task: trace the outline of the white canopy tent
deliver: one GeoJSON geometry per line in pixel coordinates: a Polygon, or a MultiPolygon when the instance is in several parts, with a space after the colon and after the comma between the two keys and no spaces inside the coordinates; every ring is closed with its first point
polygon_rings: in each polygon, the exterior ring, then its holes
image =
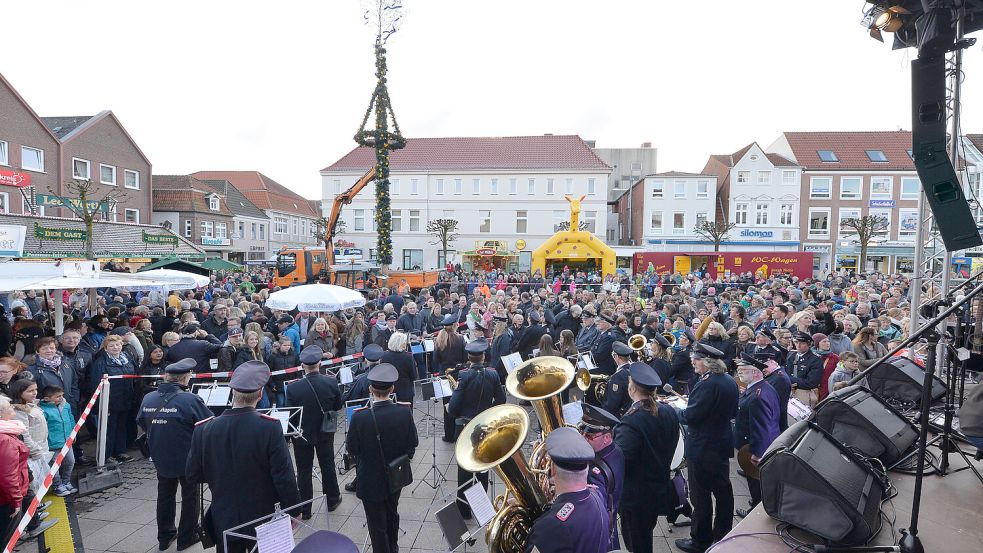
{"type": "Polygon", "coordinates": [[[166,282],[169,290],[177,290],[194,289],[208,285],[210,281],[210,277],[188,272],[169,269],[155,269],[134,274],[131,276],[166,282]]]}
{"type": "Polygon", "coordinates": [[[310,284],[306,285],[294,286],[271,294],[265,303],[268,308],[288,311],[294,309],[307,312],[331,312],[349,308],[363,306],[366,302],[365,297],[358,291],[339,286],[326,284],[310,284]]]}

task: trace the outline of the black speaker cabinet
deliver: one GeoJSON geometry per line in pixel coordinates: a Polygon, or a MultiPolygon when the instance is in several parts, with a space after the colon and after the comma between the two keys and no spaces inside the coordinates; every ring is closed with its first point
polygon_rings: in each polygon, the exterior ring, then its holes
{"type": "Polygon", "coordinates": [[[792,426],[776,439],[765,454],[760,464],[762,503],[766,512],[774,518],[810,532],[821,538],[840,545],[863,544],[876,535],[880,527],[880,505],[885,493],[884,484],[873,470],[831,436],[810,421],[800,421],[792,426]]]}
{"type": "MultiPolygon", "coordinates": [[[[875,368],[865,378],[865,387],[875,394],[883,399],[920,406],[925,373],[922,367],[909,359],[901,357],[893,357],[875,368]]],[[[933,376],[933,383],[931,395],[933,402],[943,397],[947,391],[945,384],[937,376],[933,376]]]]}
{"type": "Polygon", "coordinates": [[[858,448],[865,456],[878,458],[887,466],[891,466],[904,455],[918,437],[917,428],[888,403],[861,386],[857,385],[840,389],[832,393],[818,405],[811,415],[811,420],[843,444],[858,448]]]}

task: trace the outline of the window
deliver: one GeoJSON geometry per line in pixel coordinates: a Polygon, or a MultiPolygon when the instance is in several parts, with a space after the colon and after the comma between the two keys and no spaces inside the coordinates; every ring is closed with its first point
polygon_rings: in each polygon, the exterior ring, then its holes
{"type": "Polygon", "coordinates": [[[783,170],[782,175],[782,181],[783,185],[792,185],[796,184],[796,178],[795,180],[796,172],[793,170],[783,170]]]}
{"type": "Polygon", "coordinates": [[[257,224],[255,223],[251,223],[251,239],[256,241],[257,237],[257,224]]]}
{"type": "Polygon", "coordinates": [[[553,210],[552,215],[553,225],[553,229],[555,233],[561,230],[561,226],[567,219],[568,211],[562,210],[553,210]]]}
{"type": "Polygon", "coordinates": [[[336,195],[341,193],[341,180],[339,179],[334,179],[333,183],[334,189],[334,194],[336,195]]]}
{"type": "Polygon", "coordinates": [[[265,234],[265,224],[261,223],[259,226],[259,238],[260,240],[264,240],[266,239],[265,234]]]}
{"type": "Polygon", "coordinates": [[[435,194],[444,194],[444,183],[443,179],[436,179],[435,184],[435,194]]]}
{"type": "Polygon", "coordinates": [[[403,269],[406,270],[420,269],[423,265],[423,249],[403,249],[403,269]]]}
{"type": "Polygon", "coordinates": [[[664,181],[660,180],[653,180],[652,183],[652,191],[651,198],[664,198],[664,181]]]}
{"type": "Polygon", "coordinates": [[[490,194],[495,195],[499,194],[498,183],[498,179],[494,178],[490,179],[490,194]]]}
{"type": "Polygon", "coordinates": [[[840,182],[840,199],[860,199],[861,197],[862,177],[841,177],[840,182]]]}
{"type": "Polygon", "coordinates": [[[139,215],[139,209],[128,209],[124,209],[124,222],[128,223],[139,224],[140,220],[139,215]]]}
{"type": "Polygon", "coordinates": [[[640,162],[631,162],[630,167],[631,172],[636,173],[637,173],[641,172],[642,168],[642,163],[640,162]]]}
{"type": "Polygon", "coordinates": [[[285,217],[274,216],[274,228],[273,233],[278,234],[285,235],[288,231],[288,223],[285,217]]]}
{"type": "Polygon", "coordinates": [[[414,195],[420,194],[419,193],[419,179],[413,178],[410,183],[410,193],[414,195]]]}
{"type": "Polygon", "coordinates": [[[365,231],[365,209],[354,209],[354,231],[365,231]]]}
{"type": "Polygon", "coordinates": [[[459,195],[463,193],[463,184],[462,179],[455,179],[454,182],[454,194],[459,195]]]}
{"type": "Polygon", "coordinates": [[[831,199],[831,188],[832,178],[828,177],[812,177],[810,180],[810,199],[831,199]]]}
{"type": "Polygon", "coordinates": [[[921,188],[920,180],[916,177],[903,177],[901,180],[901,199],[908,199],[915,200],[919,199],[921,188]]]}
{"type": "Polygon", "coordinates": [[[438,267],[445,267],[448,259],[454,259],[456,256],[456,250],[447,249],[446,253],[446,257],[444,250],[438,249],[437,253],[438,263],[438,267]]]}
{"type": "Polygon", "coordinates": [[[811,209],[809,212],[809,229],[808,234],[810,238],[823,237],[829,237],[830,233],[829,228],[830,209],[811,209]]]}
{"type": "MultiPolygon", "coordinates": [[[[245,233],[245,223],[240,221],[238,224],[238,235],[237,237],[240,239],[244,239],[246,238],[245,233]]],[[[236,238],[236,236],[235,236],[232,238],[236,238]]]]}
{"type": "Polygon", "coordinates": [[[479,220],[479,233],[489,233],[491,225],[491,210],[478,210],[479,220]]]}
{"type": "Polygon", "coordinates": [[[25,146],[21,146],[21,168],[28,170],[39,172],[44,172],[44,151],[42,150],[25,146]]]}
{"type": "Polygon", "coordinates": [[[189,238],[192,237],[192,222],[189,218],[188,220],[185,220],[184,236],[189,238]]]}
{"type": "Polygon", "coordinates": [[[517,178],[510,178],[509,181],[509,194],[513,194],[511,195],[517,194],[517,178]]]}
{"type": "Polygon", "coordinates": [[[899,211],[899,230],[898,235],[899,239],[904,239],[913,238],[917,235],[918,225],[918,209],[903,209],[899,211]]]}
{"type": "Polygon", "coordinates": [[[686,198],[686,182],[682,180],[675,180],[674,183],[674,198],[679,199],[686,198]]]}
{"type": "Polygon", "coordinates": [[[552,178],[547,178],[547,194],[554,194],[555,192],[555,180],[552,178]]]}
{"type": "Polygon", "coordinates": [[[472,194],[475,195],[479,195],[480,193],[480,179],[473,179],[472,182],[472,194]]]}
{"type": "Polygon", "coordinates": [[[685,234],[685,212],[675,212],[673,215],[673,234],[679,235],[680,234],[685,234]]]}
{"type": "Polygon", "coordinates": [[[73,179],[90,180],[91,176],[90,167],[90,163],[88,160],[73,158],[72,163],[73,179]]]}
{"type": "Polygon", "coordinates": [[[750,171],[737,171],[737,183],[742,184],[746,184],[750,182],[750,171]]]}
{"type": "Polygon", "coordinates": [[[100,164],[100,183],[115,186],[116,184],[116,167],[113,166],[100,164]]]}
{"type": "Polygon", "coordinates": [[[734,223],[738,225],[746,225],[748,218],[749,204],[745,202],[736,202],[735,212],[734,223]]]}
{"type": "Polygon", "coordinates": [[[789,203],[781,203],[780,206],[780,225],[785,226],[793,226],[793,215],[795,207],[795,204],[789,203]]]}
{"type": "Polygon", "coordinates": [[[8,144],[6,141],[0,141],[0,165],[9,165],[8,144]]]}
{"type": "Polygon", "coordinates": [[[301,219],[300,222],[300,232],[299,236],[303,237],[307,237],[309,236],[307,230],[307,222],[305,219],[301,219]]]}
{"type": "Polygon", "coordinates": [[[892,195],[893,183],[893,177],[871,177],[870,199],[890,199],[892,195]]]}
{"type": "Polygon", "coordinates": [[[839,162],[838,158],[834,152],[830,150],[817,150],[817,154],[822,162],[839,162]]]}
{"type": "Polygon", "coordinates": [[[516,212],[516,233],[521,234],[525,234],[527,231],[528,211],[522,210],[516,212]]]}
{"type": "Polygon", "coordinates": [[[663,212],[652,212],[650,226],[652,232],[656,234],[661,234],[663,231],[663,212]]]}
{"type": "Polygon", "coordinates": [[[564,193],[567,194],[573,194],[573,179],[571,178],[566,178],[565,180],[565,184],[564,193]]]}
{"type": "Polygon", "coordinates": [[[890,240],[891,232],[892,210],[888,209],[872,209],[868,211],[870,216],[879,218],[886,222],[886,225],[882,224],[878,226],[876,231],[872,234],[875,240],[890,240]]]}
{"type": "Polygon", "coordinates": [[[200,221],[201,229],[201,236],[204,238],[213,238],[213,223],[210,221],[200,221]]]}
{"type": "Polygon", "coordinates": [[[391,182],[391,193],[395,195],[396,194],[400,194],[400,180],[398,179],[392,179],[391,182]]]}
{"type": "Polygon", "coordinates": [[[757,202],[756,205],[756,215],[755,217],[756,225],[768,225],[768,215],[770,204],[766,202],[757,202]]]}
{"type": "Polygon", "coordinates": [[[528,193],[529,195],[533,195],[536,193],[535,188],[535,179],[533,178],[529,178],[527,183],[528,187],[528,193]]]}
{"type": "Polygon", "coordinates": [[[215,195],[211,195],[209,198],[209,209],[215,211],[220,210],[220,202],[219,197],[215,195]]]}
{"type": "Polygon", "coordinates": [[[587,187],[587,191],[588,195],[592,195],[596,194],[596,179],[592,178],[588,178],[587,183],[588,183],[587,187]]]}
{"type": "Polygon", "coordinates": [[[215,223],[215,237],[219,239],[225,239],[228,237],[227,230],[227,223],[215,223]]]}
{"type": "Polygon", "coordinates": [[[409,232],[420,232],[420,210],[409,210],[409,232]]]}
{"type": "Polygon", "coordinates": [[[0,212],[5,214],[9,213],[9,194],[3,191],[0,195],[0,212]]]}
{"type": "Polygon", "coordinates": [[[583,222],[586,223],[586,228],[585,230],[592,233],[596,233],[597,221],[597,211],[583,211],[583,222]]]}
{"type": "Polygon", "coordinates": [[[860,218],[862,214],[861,210],[853,208],[845,209],[841,208],[839,211],[839,221],[838,225],[839,231],[839,236],[842,238],[856,236],[856,230],[850,227],[844,226],[844,224],[847,220],[860,218]]]}
{"type": "Polygon", "coordinates": [[[699,180],[697,183],[697,187],[696,198],[708,198],[709,180],[699,180]]]}
{"type": "Polygon", "coordinates": [[[291,218],[293,235],[296,236],[299,234],[298,229],[298,219],[296,218],[291,218]]]}
{"type": "Polygon", "coordinates": [[[880,163],[884,163],[889,162],[882,150],[865,150],[866,154],[868,158],[871,162],[880,163]]]}
{"type": "Polygon", "coordinates": [[[758,174],[758,184],[766,184],[764,185],[770,184],[771,177],[771,173],[767,171],[759,171],[758,174]]]}
{"type": "Polygon", "coordinates": [[[707,212],[696,212],[696,228],[702,228],[707,221],[708,220],[708,216],[707,212]]]}
{"type": "Polygon", "coordinates": [[[402,229],[402,215],[401,210],[391,210],[391,230],[394,232],[400,232],[402,229]]]}
{"type": "Polygon", "coordinates": [[[131,189],[140,189],[140,174],[136,171],[124,170],[124,187],[131,189]]]}

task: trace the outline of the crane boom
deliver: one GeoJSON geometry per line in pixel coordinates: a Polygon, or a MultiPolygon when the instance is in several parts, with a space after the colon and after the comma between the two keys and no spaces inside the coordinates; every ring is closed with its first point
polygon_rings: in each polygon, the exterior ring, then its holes
{"type": "Polygon", "coordinates": [[[328,218],[325,239],[327,252],[326,253],[327,265],[326,269],[330,270],[330,266],[334,264],[334,255],[333,238],[336,226],[339,219],[343,206],[350,204],[360,191],[376,177],[376,170],[373,166],[350,188],[336,196],[332,203],[332,208],[328,218]]]}

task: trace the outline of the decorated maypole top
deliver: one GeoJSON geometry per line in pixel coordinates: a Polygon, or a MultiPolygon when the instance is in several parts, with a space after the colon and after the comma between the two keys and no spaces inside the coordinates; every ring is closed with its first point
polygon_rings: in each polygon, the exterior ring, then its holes
{"type": "Polygon", "coordinates": [[[391,214],[389,172],[389,155],[391,151],[403,148],[407,142],[401,134],[392,108],[386,83],[387,66],[385,45],[388,38],[397,31],[398,25],[402,18],[402,2],[398,0],[372,0],[364,16],[367,24],[376,25],[375,50],[377,83],[359,130],[353,138],[360,145],[374,148],[376,155],[376,200],[377,258],[379,265],[384,267],[392,264],[391,214]],[[367,128],[369,117],[375,111],[375,124],[373,128],[367,128]],[[391,117],[393,131],[389,131],[389,121],[391,117]]]}

